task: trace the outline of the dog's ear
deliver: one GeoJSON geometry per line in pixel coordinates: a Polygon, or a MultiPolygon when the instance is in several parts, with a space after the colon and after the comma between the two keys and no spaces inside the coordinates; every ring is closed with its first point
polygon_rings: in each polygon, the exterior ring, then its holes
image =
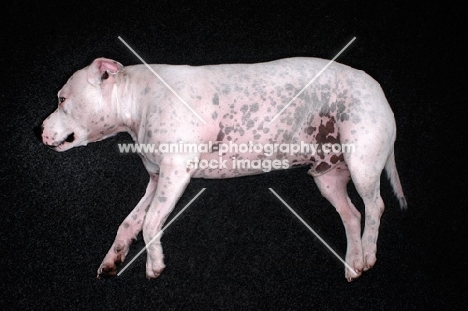
{"type": "Polygon", "coordinates": [[[95,85],[100,85],[104,81],[109,79],[109,75],[115,75],[120,72],[124,69],[123,65],[116,61],[109,59],[103,58],[99,58],[94,60],[92,64],[87,68],[87,78],[89,83],[95,85]]]}

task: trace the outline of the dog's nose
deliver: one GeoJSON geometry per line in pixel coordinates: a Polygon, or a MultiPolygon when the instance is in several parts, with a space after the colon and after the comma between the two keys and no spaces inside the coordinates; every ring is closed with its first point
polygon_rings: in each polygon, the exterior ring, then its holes
{"type": "Polygon", "coordinates": [[[42,142],[42,133],[44,129],[44,126],[42,125],[38,126],[35,126],[33,129],[34,134],[37,139],[41,142],[42,142]]]}

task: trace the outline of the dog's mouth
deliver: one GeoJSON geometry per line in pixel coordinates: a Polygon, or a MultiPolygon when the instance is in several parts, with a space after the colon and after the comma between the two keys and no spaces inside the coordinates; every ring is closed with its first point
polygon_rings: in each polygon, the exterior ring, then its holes
{"type": "Polygon", "coordinates": [[[54,149],[58,149],[67,143],[73,143],[71,142],[75,141],[75,135],[73,132],[67,136],[64,140],[56,142],[52,145],[48,146],[54,149]]]}

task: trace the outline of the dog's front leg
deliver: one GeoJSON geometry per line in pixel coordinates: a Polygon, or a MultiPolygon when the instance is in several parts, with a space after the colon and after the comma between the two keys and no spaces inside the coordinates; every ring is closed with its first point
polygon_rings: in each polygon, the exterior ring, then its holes
{"type": "Polygon", "coordinates": [[[115,240],[101,264],[97,272],[97,277],[104,276],[112,276],[116,274],[118,266],[124,261],[132,242],[136,237],[142,228],[146,212],[148,209],[153,199],[158,183],[158,174],[150,174],[150,180],[144,196],[129,215],[125,219],[119,227],[115,240]]]}
{"type": "Polygon", "coordinates": [[[160,240],[162,234],[161,230],[165,221],[174,208],[177,202],[183,193],[188,184],[193,173],[192,170],[187,168],[188,158],[180,156],[171,157],[166,155],[160,166],[160,173],[158,187],[146,215],[143,227],[143,235],[146,246],[147,255],[146,272],[147,278],[156,278],[161,274],[165,267],[164,262],[164,258],[160,240]]]}

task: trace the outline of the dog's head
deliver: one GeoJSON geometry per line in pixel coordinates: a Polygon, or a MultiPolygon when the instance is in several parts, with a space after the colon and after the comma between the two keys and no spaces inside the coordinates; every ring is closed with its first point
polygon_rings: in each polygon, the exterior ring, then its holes
{"type": "Polygon", "coordinates": [[[117,125],[113,122],[116,118],[115,103],[112,99],[116,90],[115,86],[118,73],[123,71],[123,66],[119,63],[110,59],[98,58],[89,66],[74,73],[58,93],[58,108],[50,115],[45,119],[42,125],[42,139],[43,143],[57,151],[64,151],[77,146],[85,145],[89,142],[99,141],[110,136],[115,135],[118,131],[117,125]]]}

